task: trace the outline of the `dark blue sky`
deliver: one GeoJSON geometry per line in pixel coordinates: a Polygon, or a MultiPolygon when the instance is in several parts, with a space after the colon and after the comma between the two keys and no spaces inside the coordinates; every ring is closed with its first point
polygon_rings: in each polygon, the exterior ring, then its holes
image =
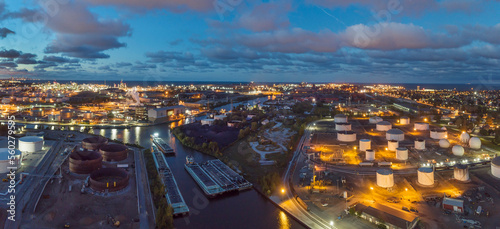
{"type": "Polygon", "coordinates": [[[498,83],[500,79],[500,1],[488,0],[311,0],[299,1],[289,0],[267,1],[219,0],[59,0],[34,1],[0,0],[0,78],[16,75],[47,79],[116,79],[133,80],[262,81],[378,82],[409,82],[498,83]]]}

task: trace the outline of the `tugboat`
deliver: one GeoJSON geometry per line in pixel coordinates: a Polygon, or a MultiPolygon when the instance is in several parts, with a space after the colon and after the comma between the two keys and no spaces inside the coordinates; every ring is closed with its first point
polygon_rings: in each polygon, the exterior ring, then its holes
{"type": "Polygon", "coordinates": [[[186,155],[186,164],[193,164],[194,162],[194,157],[192,155],[188,155],[187,157],[186,155]]]}

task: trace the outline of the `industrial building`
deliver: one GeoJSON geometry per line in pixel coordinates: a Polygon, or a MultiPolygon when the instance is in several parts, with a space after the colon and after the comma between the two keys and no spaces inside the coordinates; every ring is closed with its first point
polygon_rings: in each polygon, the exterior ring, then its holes
{"type": "Polygon", "coordinates": [[[374,203],[368,206],[363,204],[357,204],[355,207],[356,212],[361,212],[360,217],[368,221],[377,225],[383,224],[389,229],[412,229],[416,227],[419,220],[419,218],[413,214],[397,209],[384,205],[378,203],[374,203]]]}
{"type": "Polygon", "coordinates": [[[446,197],[444,197],[442,203],[442,205],[443,209],[448,210],[459,213],[464,213],[464,201],[459,199],[455,199],[446,197]]]}
{"type": "Polygon", "coordinates": [[[33,153],[39,151],[43,149],[44,141],[42,137],[32,136],[27,136],[19,138],[19,150],[23,152],[33,153]]]}
{"type": "Polygon", "coordinates": [[[172,106],[160,108],[157,108],[148,110],[148,120],[151,122],[156,123],[160,123],[168,121],[176,118],[177,116],[184,115],[186,110],[186,107],[181,105],[176,105],[178,106],[172,106]]]}

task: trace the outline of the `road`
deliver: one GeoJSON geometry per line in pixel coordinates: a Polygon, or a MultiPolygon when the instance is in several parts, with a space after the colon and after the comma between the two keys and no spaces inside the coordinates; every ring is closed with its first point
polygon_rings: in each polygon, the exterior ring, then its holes
{"type": "Polygon", "coordinates": [[[136,180],[138,203],[138,208],[140,223],[140,228],[155,228],[154,217],[154,210],[152,205],[151,192],[149,191],[149,187],[147,174],[143,157],[141,150],[134,150],[135,171],[136,175],[136,180]]]}

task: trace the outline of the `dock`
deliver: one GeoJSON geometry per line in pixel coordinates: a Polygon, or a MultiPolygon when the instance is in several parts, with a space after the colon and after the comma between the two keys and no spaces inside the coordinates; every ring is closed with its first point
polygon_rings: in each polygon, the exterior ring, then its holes
{"type": "Polygon", "coordinates": [[[166,197],[168,204],[172,206],[173,210],[173,215],[176,216],[185,215],[189,214],[189,210],[181,194],[174,176],[169,167],[165,157],[163,153],[153,143],[152,148],[153,158],[159,175],[163,184],[164,184],[166,193],[166,197]]]}
{"type": "Polygon", "coordinates": [[[151,135],[151,141],[153,144],[151,145],[155,145],[162,153],[169,155],[175,155],[175,151],[162,139],[154,135],[151,135]]]}
{"type": "Polygon", "coordinates": [[[240,191],[251,188],[252,184],[226,165],[220,160],[216,159],[217,160],[210,160],[204,163],[198,164],[199,163],[187,164],[186,163],[185,168],[197,183],[207,196],[212,197],[225,193],[230,192],[236,191],[240,191]]]}

